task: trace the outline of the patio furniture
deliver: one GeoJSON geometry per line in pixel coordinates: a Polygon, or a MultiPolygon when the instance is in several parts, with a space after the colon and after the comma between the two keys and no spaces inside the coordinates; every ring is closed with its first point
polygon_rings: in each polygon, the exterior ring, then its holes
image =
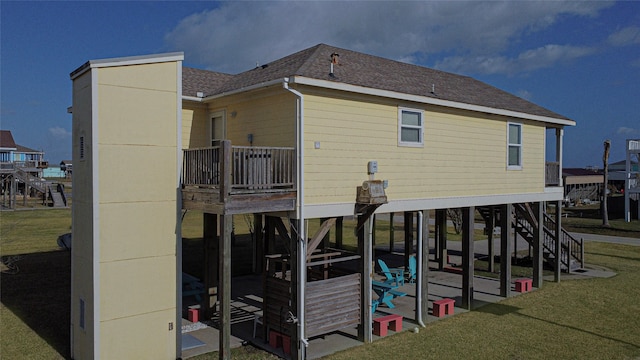
{"type": "Polygon", "coordinates": [[[378,263],[380,267],[383,274],[385,275],[386,279],[384,282],[389,284],[394,283],[398,286],[404,285],[404,270],[395,268],[390,269],[387,265],[382,259],[378,259],[378,263]]]}
{"type": "Polygon", "coordinates": [[[416,257],[412,255],[409,259],[409,264],[407,274],[407,278],[406,280],[410,283],[415,283],[417,275],[417,264],[416,257]]]}
{"type": "Polygon", "coordinates": [[[383,282],[373,280],[372,283],[372,288],[378,296],[376,307],[380,304],[385,304],[389,308],[395,308],[395,306],[392,302],[393,298],[406,296],[406,293],[402,292],[396,290],[397,286],[383,282]]]}
{"type": "Polygon", "coordinates": [[[184,272],[182,272],[182,296],[184,297],[193,295],[199,303],[201,300],[201,294],[204,294],[204,287],[198,278],[195,277],[184,272]]]}

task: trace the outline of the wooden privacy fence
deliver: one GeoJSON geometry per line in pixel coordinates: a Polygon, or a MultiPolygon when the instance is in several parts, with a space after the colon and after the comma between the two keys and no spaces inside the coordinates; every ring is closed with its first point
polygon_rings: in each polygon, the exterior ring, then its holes
{"type": "Polygon", "coordinates": [[[288,190],[294,189],[295,183],[295,148],[283,147],[258,147],[230,146],[229,141],[221,141],[219,146],[184,150],[182,181],[183,186],[223,187],[228,189],[229,193],[249,193],[288,190]]]}

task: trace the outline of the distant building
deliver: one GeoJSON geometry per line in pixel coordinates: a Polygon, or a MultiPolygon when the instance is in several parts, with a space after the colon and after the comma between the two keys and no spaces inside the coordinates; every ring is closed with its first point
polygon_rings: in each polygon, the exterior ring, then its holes
{"type": "Polygon", "coordinates": [[[43,173],[43,177],[47,179],[54,178],[63,178],[66,176],[65,171],[61,170],[61,168],[56,166],[54,167],[50,167],[46,169],[44,169],[43,173]]]}
{"type": "Polygon", "coordinates": [[[565,202],[576,204],[576,203],[580,202],[584,203],[599,200],[601,189],[604,179],[602,172],[598,172],[590,169],[574,168],[564,168],[562,172],[564,190],[565,202]]]}
{"type": "Polygon", "coordinates": [[[0,169],[4,172],[11,172],[20,169],[38,177],[42,177],[42,170],[48,167],[48,162],[44,160],[44,152],[36,150],[17,144],[14,139],[10,130],[0,130],[0,169]]]}
{"type": "Polygon", "coordinates": [[[62,160],[60,164],[60,170],[64,172],[66,178],[71,178],[72,174],[72,169],[73,171],[72,164],[72,160],[62,160]]]}

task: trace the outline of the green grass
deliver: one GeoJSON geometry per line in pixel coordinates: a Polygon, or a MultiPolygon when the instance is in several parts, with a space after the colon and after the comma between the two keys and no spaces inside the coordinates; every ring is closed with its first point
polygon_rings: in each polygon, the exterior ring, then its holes
{"type": "Polygon", "coordinates": [[[564,209],[563,212],[569,216],[562,218],[562,225],[567,231],[574,232],[623,237],[640,238],[640,220],[634,220],[630,222],[626,222],[622,219],[609,219],[610,227],[603,227],[601,213],[598,205],[591,205],[587,206],[581,206],[564,209]]]}
{"type": "Polygon", "coordinates": [[[2,256],[50,251],[58,249],[57,242],[58,235],[71,232],[71,209],[42,209],[40,210],[4,211],[0,213],[0,253],[2,256]]]}
{"type": "Polygon", "coordinates": [[[619,273],[614,278],[565,281],[558,283],[545,282],[542,290],[515,297],[466,313],[430,324],[418,334],[406,332],[327,357],[327,359],[397,358],[410,359],[420,358],[441,359],[473,358],[486,359],[547,359],[551,358],[572,359],[627,359],[640,357],[640,331],[635,330],[640,320],[640,289],[637,285],[640,280],[640,247],[595,243],[588,243],[586,255],[588,262],[608,267],[619,273]]]}
{"type": "Polygon", "coordinates": [[[0,281],[1,290],[0,319],[0,359],[55,359],[69,357],[69,326],[70,252],[58,249],[57,236],[71,231],[71,209],[46,210],[6,211],[0,213],[0,253],[2,257],[0,281]]]}

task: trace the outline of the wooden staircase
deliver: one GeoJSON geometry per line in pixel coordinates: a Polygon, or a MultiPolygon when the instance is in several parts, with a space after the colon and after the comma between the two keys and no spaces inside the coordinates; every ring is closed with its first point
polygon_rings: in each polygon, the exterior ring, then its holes
{"type": "MultiPolygon", "coordinates": [[[[562,227],[560,238],[560,252],[559,257],[556,253],[555,226],[555,220],[544,212],[543,231],[543,254],[546,261],[555,266],[557,259],[561,261],[560,266],[563,271],[570,272],[584,267],[584,259],[583,242],[574,238],[562,227]]],[[[513,212],[510,216],[512,225],[517,235],[521,236],[532,247],[535,240],[535,233],[538,226],[538,222],[529,203],[513,204],[513,212]]],[[[489,207],[478,207],[477,210],[488,223],[491,212],[489,207]]],[[[496,212],[497,216],[501,216],[498,209],[496,212]]]]}
{"type": "Polygon", "coordinates": [[[51,199],[52,205],[53,207],[60,208],[67,207],[67,201],[66,196],[64,193],[64,186],[61,184],[56,184],[36,177],[21,169],[17,169],[15,172],[15,178],[31,188],[42,194],[46,202],[47,197],[51,199]]]}

